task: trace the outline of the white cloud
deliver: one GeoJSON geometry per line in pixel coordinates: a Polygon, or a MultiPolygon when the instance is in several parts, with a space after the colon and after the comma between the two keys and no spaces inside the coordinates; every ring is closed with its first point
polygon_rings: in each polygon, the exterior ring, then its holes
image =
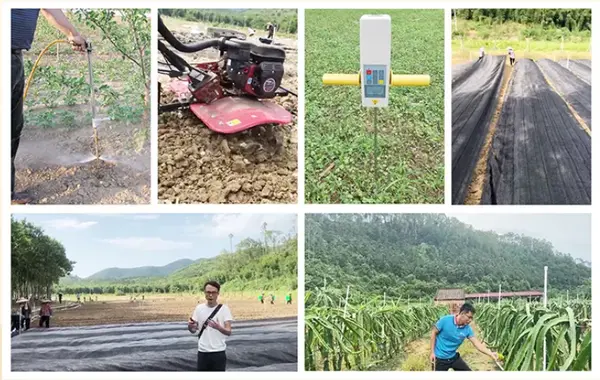
{"type": "Polygon", "coordinates": [[[57,219],[49,220],[42,223],[47,226],[56,229],[71,229],[80,230],[87,229],[99,223],[95,221],[80,221],[74,218],[64,218],[62,219],[57,219]]]}
{"type": "Polygon", "coordinates": [[[267,229],[278,230],[285,233],[289,232],[292,227],[296,226],[297,217],[296,214],[216,214],[211,218],[209,222],[190,226],[187,228],[187,232],[192,235],[199,235],[216,239],[225,238],[232,234],[239,238],[243,238],[260,234],[264,223],[267,223],[267,229]]]}
{"type": "Polygon", "coordinates": [[[165,251],[181,249],[187,249],[192,248],[193,245],[189,242],[169,240],[156,237],[130,237],[126,238],[103,239],[102,241],[106,243],[128,249],[144,251],[165,251]]]}

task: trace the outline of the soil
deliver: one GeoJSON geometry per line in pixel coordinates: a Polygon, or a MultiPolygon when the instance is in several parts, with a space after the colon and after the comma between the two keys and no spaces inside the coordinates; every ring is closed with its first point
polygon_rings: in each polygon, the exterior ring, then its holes
{"type": "MultiPolygon", "coordinates": [[[[198,303],[200,299],[190,296],[175,296],[159,298],[150,297],[143,300],[122,300],[91,302],[83,303],[80,307],[66,310],[55,311],[51,321],[52,325],[57,327],[76,326],[92,326],[106,324],[139,323],[146,322],[174,322],[187,320],[198,303]]],[[[241,300],[223,298],[218,301],[228,304],[235,320],[249,320],[266,319],[297,316],[298,310],[298,304],[287,305],[281,301],[277,302],[273,305],[267,304],[261,304],[256,300],[245,299],[241,300]]]]}
{"type": "MultiPolygon", "coordinates": [[[[260,203],[297,203],[298,158],[297,153],[297,97],[289,96],[272,100],[286,109],[294,116],[291,124],[283,126],[273,125],[259,126],[234,135],[223,135],[212,132],[195,116],[188,110],[159,114],[158,131],[158,197],[160,203],[224,203],[237,204],[260,203]]],[[[282,83],[283,87],[297,94],[297,46],[295,40],[276,37],[275,45],[286,49],[285,73],[282,83]]],[[[198,53],[188,54],[176,52],[190,63],[218,60],[218,52],[212,48],[198,53]]],[[[175,101],[175,95],[168,92],[167,83],[174,79],[159,74],[163,92],[160,102],[164,104],[175,101]]],[[[176,37],[184,43],[206,39],[206,36],[171,29],[176,37]]],[[[248,39],[257,42],[257,36],[248,39]]],[[[165,62],[161,54],[158,61],[165,62]]]]}
{"type": "Polygon", "coordinates": [[[26,125],[22,135],[16,159],[16,191],[26,191],[33,199],[32,203],[45,204],[137,204],[150,203],[150,149],[148,140],[143,141],[136,135],[138,127],[108,122],[98,128],[99,151],[101,160],[95,159],[95,147],[92,126],[75,128],[42,128],[26,125]]]}

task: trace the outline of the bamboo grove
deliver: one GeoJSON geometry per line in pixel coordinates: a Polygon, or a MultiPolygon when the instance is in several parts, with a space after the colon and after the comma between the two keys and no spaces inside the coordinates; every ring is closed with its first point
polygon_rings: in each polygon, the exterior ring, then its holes
{"type": "Polygon", "coordinates": [[[11,288],[13,298],[34,296],[34,298],[50,296],[53,285],[58,283],[60,278],[72,272],[74,262],[68,260],[63,245],[56,240],[46,235],[42,229],[24,220],[18,221],[11,218],[11,288]]]}
{"type": "Polygon", "coordinates": [[[385,302],[378,298],[358,304],[343,305],[343,300],[336,299],[318,290],[316,291],[307,291],[305,301],[305,369],[309,371],[320,370],[366,370],[397,355],[407,342],[419,338],[428,331],[438,318],[449,311],[447,306],[419,305],[411,306],[390,300],[385,302]]]}
{"type": "Polygon", "coordinates": [[[540,303],[510,302],[498,304],[478,304],[476,320],[482,330],[485,341],[491,347],[504,355],[505,359],[505,371],[543,371],[543,346],[546,339],[546,370],[570,370],[574,371],[591,370],[591,301],[586,300],[566,302],[549,302],[546,308],[540,303]]]}

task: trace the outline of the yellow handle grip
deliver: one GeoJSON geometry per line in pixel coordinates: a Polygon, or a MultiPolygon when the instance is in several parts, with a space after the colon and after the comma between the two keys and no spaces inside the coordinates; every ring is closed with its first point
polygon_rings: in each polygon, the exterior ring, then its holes
{"type": "Polygon", "coordinates": [[[429,75],[392,75],[391,86],[429,86],[431,81],[429,75]]]}
{"type": "Polygon", "coordinates": [[[324,74],[322,80],[324,85],[342,85],[359,86],[360,84],[359,74],[324,74]]]}

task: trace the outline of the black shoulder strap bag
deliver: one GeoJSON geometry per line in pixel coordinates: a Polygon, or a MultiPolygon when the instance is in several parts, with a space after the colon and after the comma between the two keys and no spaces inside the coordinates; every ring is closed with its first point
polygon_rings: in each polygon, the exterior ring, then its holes
{"type": "Polygon", "coordinates": [[[222,304],[218,304],[211,314],[205,321],[198,335],[198,339],[200,339],[200,338],[207,326],[209,320],[211,320],[219,311],[223,305],[222,304]]]}

